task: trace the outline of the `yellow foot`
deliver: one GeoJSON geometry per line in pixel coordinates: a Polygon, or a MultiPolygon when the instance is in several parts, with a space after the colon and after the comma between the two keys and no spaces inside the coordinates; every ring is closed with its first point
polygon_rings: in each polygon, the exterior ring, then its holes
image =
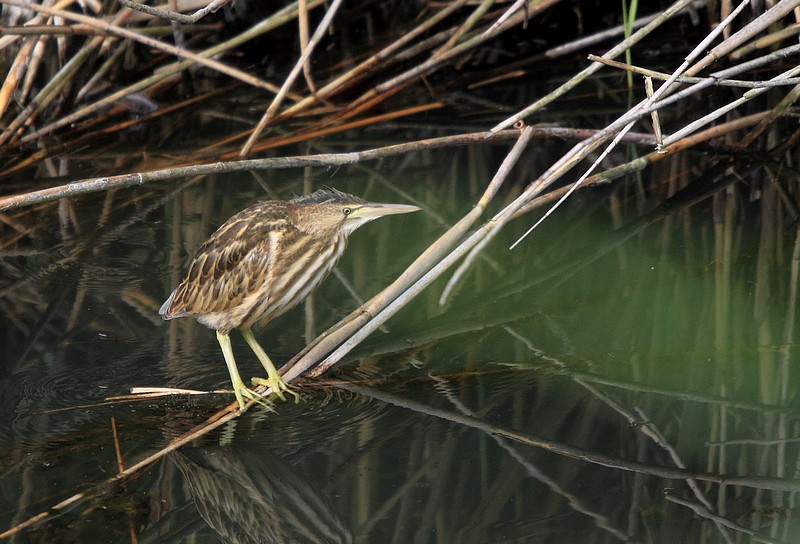
{"type": "Polygon", "coordinates": [[[259,385],[269,387],[281,400],[285,400],[284,391],[294,396],[295,398],[295,403],[299,402],[300,394],[293,389],[282,379],[277,375],[266,379],[260,378],[251,378],[251,383],[255,386],[259,385]]]}
{"type": "Polygon", "coordinates": [[[253,401],[265,408],[271,411],[274,411],[273,404],[268,398],[246,387],[242,384],[239,388],[234,389],[234,392],[241,411],[245,410],[245,398],[253,401]]]}

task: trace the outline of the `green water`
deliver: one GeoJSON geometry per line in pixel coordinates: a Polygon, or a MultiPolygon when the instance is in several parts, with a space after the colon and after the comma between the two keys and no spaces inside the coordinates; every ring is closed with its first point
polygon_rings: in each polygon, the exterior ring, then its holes
{"type": "MultiPolygon", "coordinates": [[[[274,414],[258,408],[155,463],[124,483],[94,494],[93,488],[119,472],[112,427],[115,422],[123,466],[129,467],[201,423],[232,400],[230,393],[103,403],[135,386],[167,386],[209,391],[230,385],[214,332],[186,319],[163,324],[156,311],[181,276],[191,252],[228,216],[269,194],[246,173],[89,197],[37,211],[41,227],[3,256],[2,309],[4,349],[0,428],[0,530],[5,530],[84,490],[93,496],[9,538],[14,542],[132,542],[212,542],[702,542],[795,541],[800,535],[796,510],[798,452],[797,350],[794,339],[797,228],[784,214],[772,184],[757,193],[745,184],[728,185],[693,204],[659,210],[659,196],[636,194],[634,180],[577,195],[512,252],[506,248],[538,217],[536,213],[513,222],[476,262],[443,306],[439,301],[448,273],[338,364],[326,380],[301,384],[302,403],[277,403],[274,414]]],[[[314,336],[359,306],[351,291],[366,300],[390,282],[451,224],[470,209],[507,148],[501,145],[493,153],[449,151],[368,166],[374,171],[321,169],[307,172],[314,186],[332,186],[372,200],[420,204],[423,212],[378,220],[355,233],[336,273],[314,294],[313,311],[298,307],[256,334],[277,364],[290,358],[314,336]]],[[[267,175],[267,185],[283,199],[303,192],[301,171],[267,175]]],[[[234,347],[245,377],[262,373],[245,343],[234,333],[234,347]]],[[[532,172],[523,170],[498,197],[497,209],[532,172]]]]}

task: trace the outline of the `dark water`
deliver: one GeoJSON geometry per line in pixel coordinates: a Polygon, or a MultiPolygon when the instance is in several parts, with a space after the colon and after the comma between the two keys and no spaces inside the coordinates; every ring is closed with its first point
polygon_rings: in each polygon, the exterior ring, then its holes
{"type": "MultiPolygon", "coordinates": [[[[445,280],[439,281],[336,367],[331,380],[301,385],[302,403],[276,403],[274,414],[257,408],[159,461],[119,485],[94,489],[119,471],[111,420],[116,426],[122,463],[127,468],[201,423],[233,399],[227,394],[103,403],[135,386],[165,386],[207,390],[229,387],[228,376],[213,333],[189,320],[161,323],[156,311],[183,271],[188,256],[216,226],[244,206],[270,195],[246,173],[89,197],[35,212],[41,226],[19,242],[6,230],[1,305],[5,344],[0,417],[0,532],[84,490],[94,495],[9,538],[11,542],[132,542],[224,542],[794,542],[800,535],[795,504],[799,487],[797,368],[800,357],[794,339],[797,228],[781,212],[776,188],[767,184],[757,193],[744,184],[730,185],[693,204],[659,210],[635,191],[636,182],[578,194],[511,253],[506,249],[536,218],[518,219],[488,248],[443,307],[438,302],[445,280]]],[[[425,209],[418,214],[383,219],[356,232],[337,272],[366,300],[394,278],[431,242],[470,208],[499,160],[477,148],[370,165],[375,170],[314,170],[310,174],[315,186],[328,185],[378,201],[408,202],[399,187],[425,209]]],[[[359,305],[339,278],[332,275],[314,297],[312,319],[301,306],[256,334],[276,362],[285,361],[305,345],[305,333],[320,332],[359,305]]],[[[303,192],[300,172],[269,175],[267,185],[284,198],[303,192]]],[[[238,334],[233,346],[246,378],[262,372],[238,334]]],[[[534,162],[522,166],[521,179],[531,179],[534,162]]],[[[497,198],[510,199],[514,187],[497,198]]]]}

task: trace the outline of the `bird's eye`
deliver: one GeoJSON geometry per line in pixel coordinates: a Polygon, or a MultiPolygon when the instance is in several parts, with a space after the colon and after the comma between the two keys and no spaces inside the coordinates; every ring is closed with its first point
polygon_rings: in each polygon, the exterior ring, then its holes
{"type": "Polygon", "coordinates": [[[352,209],[348,207],[342,209],[342,211],[345,217],[349,216],[352,212],[352,209]]]}

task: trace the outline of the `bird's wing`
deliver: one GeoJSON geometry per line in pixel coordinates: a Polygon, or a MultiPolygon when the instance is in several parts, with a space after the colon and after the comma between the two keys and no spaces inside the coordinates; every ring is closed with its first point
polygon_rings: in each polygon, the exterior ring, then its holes
{"type": "Polygon", "coordinates": [[[192,260],[185,278],[162,307],[161,313],[166,319],[177,317],[228,311],[238,306],[249,295],[254,293],[269,280],[272,273],[274,256],[280,237],[292,228],[285,217],[272,217],[270,221],[260,221],[253,216],[258,210],[247,209],[231,218],[200,247],[192,260]]]}

